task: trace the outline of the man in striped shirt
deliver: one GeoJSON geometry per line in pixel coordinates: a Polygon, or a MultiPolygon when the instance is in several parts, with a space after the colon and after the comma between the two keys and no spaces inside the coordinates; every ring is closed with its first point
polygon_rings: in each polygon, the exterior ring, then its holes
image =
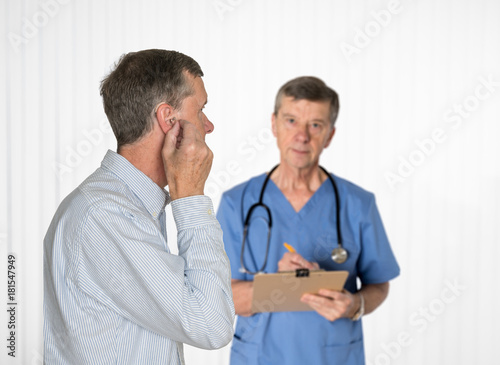
{"type": "Polygon", "coordinates": [[[100,167],[62,202],[53,219],[44,240],[44,355],[46,364],[184,364],[183,343],[207,349],[221,348],[232,340],[234,315],[230,279],[230,266],[223,247],[222,232],[209,197],[203,195],[204,185],[210,171],[213,155],[205,143],[205,134],[212,132],[214,127],[202,111],[208,99],[202,79],[203,73],[198,63],[191,58],[178,52],[161,50],[146,50],[124,55],[100,85],[104,108],[117,140],[117,153],[108,151],[100,167]],[[179,255],[171,255],[167,243],[165,207],[170,202],[177,229],[179,255]],[[163,190],[167,184],[170,192],[163,190]]]}

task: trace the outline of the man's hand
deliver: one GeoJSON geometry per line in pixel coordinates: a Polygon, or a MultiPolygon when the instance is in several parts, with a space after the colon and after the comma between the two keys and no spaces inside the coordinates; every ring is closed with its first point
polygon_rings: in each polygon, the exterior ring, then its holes
{"type": "Polygon", "coordinates": [[[330,321],[334,321],[340,318],[352,318],[358,309],[360,304],[360,299],[358,295],[354,295],[345,290],[341,292],[324,289],[320,289],[318,294],[307,293],[302,296],[301,301],[307,304],[319,314],[330,321]]]}
{"type": "Polygon", "coordinates": [[[163,163],[170,195],[173,200],[189,196],[204,194],[204,186],[209,174],[211,167],[213,158],[213,154],[194,125],[184,120],[174,121],[173,127],[166,134],[162,153],[163,163]]]}
{"type": "Polygon", "coordinates": [[[310,262],[303,258],[300,254],[296,253],[286,252],[278,263],[278,271],[293,271],[297,269],[306,268],[312,270],[319,270],[319,265],[315,262],[310,262]]]}
{"type": "Polygon", "coordinates": [[[251,307],[253,294],[253,281],[247,281],[232,279],[231,282],[235,312],[238,315],[247,317],[252,315],[251,307]]]}

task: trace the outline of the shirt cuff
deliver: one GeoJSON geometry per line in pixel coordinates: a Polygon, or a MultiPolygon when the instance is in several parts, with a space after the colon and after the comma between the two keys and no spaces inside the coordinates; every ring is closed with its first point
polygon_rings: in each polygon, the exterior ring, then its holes
{"type": "Polygon", "coordinates": [[[212,201],[208,196],[202,195],[195,196],[191,196],[174,200],[170,203],[176,226],[178,231],[204,225],[218,223],[213,207],[212,201]]]}

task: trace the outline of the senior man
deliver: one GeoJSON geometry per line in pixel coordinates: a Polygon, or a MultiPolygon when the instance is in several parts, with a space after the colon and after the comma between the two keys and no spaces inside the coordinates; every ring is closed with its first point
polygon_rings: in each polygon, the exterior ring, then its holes
{"type": "Polygon", "coordinates": [[[225,248],[231,262],[233,297],[238,318],[231,351],[231,364],[263,365],[268,364],[327,364],[331,365],[364,364],[364,355],[361,317],[375,310],[388,295],[389,281],[399,275],[399,269],[386,236],[375,202],[374,195],[351,183],[322,169],[319,164],[321,153],[330,145],[335,133],[335,123],[339,109],[338,94],[317,77],[300,77],[285,83],[278,92],[272,117],[272,128],[280,153],[280,164],[268,173],[262,174],[224,193],[219,207],[218,218],[223,229],[225,248]],[[302,269],[345,270],[349,272],[344,291],[334,291],[324,288],[316,294],[304,294],[300,299],[311,307],[309,312],[251,313],[254,274],[259,271],[270,273],[302,269]],[[268,233],[271,223],[266,208],[261,205],[251,208],[259,200],[268,208],[272,218],[272,226],[269,238],[268,233]],[[341,229],[341,245],[339,245],[337,223],[341,229]],[[290,253],[284,242],[292,246],[290,253]],[[268,251],[266,242],[270,238],[268,251]],[[356,286],[359,278],[361,287],[356,286]]]}

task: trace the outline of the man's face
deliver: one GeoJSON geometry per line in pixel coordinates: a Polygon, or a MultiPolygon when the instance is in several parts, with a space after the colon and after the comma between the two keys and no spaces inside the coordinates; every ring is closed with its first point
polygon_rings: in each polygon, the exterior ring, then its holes
{"type": "Polygon", "coordinates": [[[193,94],[187,97],[182,101],[180,106],[177,111],[176,116],[179,119],[183,119],[194,124],[203,137],[208,133],[212,133],[214,126],[209,120],[204,113],[203,110],[207,101],[207,93],[205,89],[203,81],[201,77],[194,77],[190,74],[186,73],[186,79],[193,91],[193,94]]]}
{"type": "Polygon", "coordinates": [[[319,161],[319,157],[322,151],[329,145],[336,129],[331,127],[329,116],[329,103],[304,100],[295,100],[291,97],[284,96],[282,100],[281,106],[277,114],[272,116],[272,125],[273,133],[277,139],[277,142],[281,157],[281,162],[288,165],[293,168],[300,169],[313,167],[318,165],[319,161]]]}

